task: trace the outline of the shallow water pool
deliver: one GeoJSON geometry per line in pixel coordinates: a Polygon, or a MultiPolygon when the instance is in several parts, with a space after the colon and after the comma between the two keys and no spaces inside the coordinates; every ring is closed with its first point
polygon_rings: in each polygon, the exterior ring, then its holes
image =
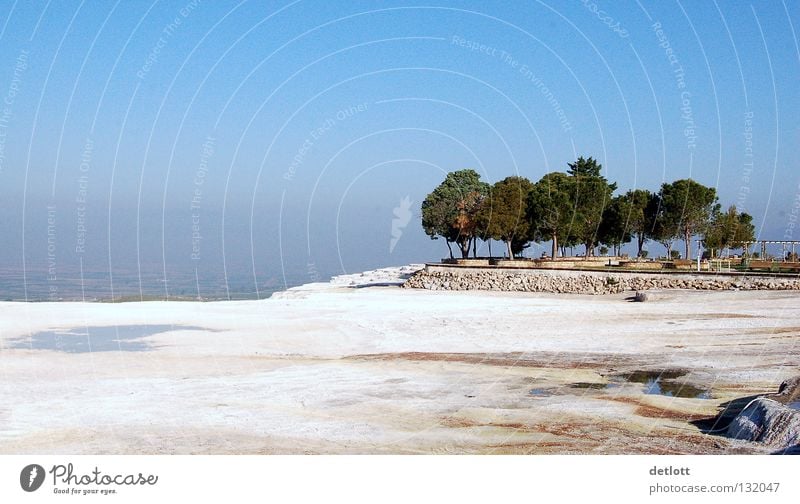
{"type": "Polygon", "coordinates": [[[173,325],[122,325],[118,326],[94,326],[38,332],[26,337],[17,338],[10,341],[8,347],[12,348],[38,350],[47,350],[76,353],[119,351],[144,351],[152,349],[152,345],[142,339],[146,337],[165,332],[179,330],[202,329],[198,327],[173,325]]]}
{"type": "Polygon", "coordinates": [[[672,370],[664,371],[637,371],[619,376],[626,381],[644,384],[644,393],[650,395],[662,395],[672,397],[710,399],[711,397],[710,391],[687,384],[673,381],[673,380],[686,374],[686,371],[672,370]]]}

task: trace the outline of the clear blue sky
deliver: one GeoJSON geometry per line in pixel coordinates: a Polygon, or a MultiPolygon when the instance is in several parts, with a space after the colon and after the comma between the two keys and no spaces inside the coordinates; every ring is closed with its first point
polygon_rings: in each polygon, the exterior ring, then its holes
{"type": "Polygon", "coordinates": [[[222,2],[183,0],[166,2],[3,2],[0,18],[0,197],[3,205],[1,267],[34,270],[54,264],[59,275],[67,275],[83,261],[85,270],[217,272],[240,275],[259,285],[323,278],[333,273],[442,257],[445,243],[424,237],[419,224],[419,203],[447,172],[472,166],[490,183],[515,172],[535,180],[582,155],[597,157],[622,190],[637,187],[656,189],[662,182],[689,176],[718,188],[721,201],[752,213],[762,238],[800,237],[790,226],[800,187],[798,165],[800,82],[800,3],[779,1],[583,2],[374,1],[222,2]],[[394,212],[406,195],[412,202],[411,222],[394,224],[400,235],[390,253],[394,212]]]}

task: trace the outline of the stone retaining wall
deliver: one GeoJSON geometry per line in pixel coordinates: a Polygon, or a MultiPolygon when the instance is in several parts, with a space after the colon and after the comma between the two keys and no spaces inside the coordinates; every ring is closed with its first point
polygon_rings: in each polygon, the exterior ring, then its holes
{"type": "Polygon", "coordinates": [[[737,276],[614,272],[602,272],[555,270],[528,270],[465,268],[429,265],[409,278],[402,287],[409,288],[422,288],[432,290],[481,290],[597,294],[612,294],[627,291],[639,291],[655,289],[736,290],[800,290],[800,278],[780,278],[760,276],[737,276]]]}

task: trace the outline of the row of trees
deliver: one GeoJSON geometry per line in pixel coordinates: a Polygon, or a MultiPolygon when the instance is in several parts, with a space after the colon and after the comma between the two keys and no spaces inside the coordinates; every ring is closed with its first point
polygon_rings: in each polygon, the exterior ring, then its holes
{"type": "Polygon", "coordinates": [[[714,188],[704,186],[689,178],[663,184],[657,193],[638,188],[616,196],[617,185],[601,175],[602,166],[593,159],[580,157],[575,163],[569,163],[567,172],[550,172],[535,183],[521,176],[508,177],[492,185],[481,181],[478,173],[470,169],[450,172],[445,179],[422,203],[422,226],[431,239],[444,238],[453,258],[453,242],[459,247],[462,257],[467,258],[471,249],[475,255],[478,240],[497,240],[506,243],[509,259],[517,256],[532,242],[552,242],[552,258],[556,258],[560,249],[564,256],[567,247],[585,245],[586,255],[593,255],[597,245],[612,248],[616,256],[623,245],[635,240],[639,257],[645,256],[644,245],[650,239],[664,245],[671,256],[674,241],[683,240],[685,244],[685,258],[691,258],[691,241],[694,236],[702,236],[707,249],[718,252],[742,247],[745,243],[754,240],[754,228],[751,215],[739,212],[733,205],[723,212],[714,188]]]}

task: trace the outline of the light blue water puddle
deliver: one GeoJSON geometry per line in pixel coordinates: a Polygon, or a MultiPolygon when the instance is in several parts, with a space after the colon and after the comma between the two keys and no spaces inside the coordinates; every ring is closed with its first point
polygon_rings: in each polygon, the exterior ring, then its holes
{"type": "Polygon", "coordinates": [[[710,399],[711,395],[710,391],[689,384],[673,381],[677,378],[681,377],[687,373],[684,371],[670,370],[664,371],[646,371],[642,370],[624,374],[619,377],[629,382],[644,384],[644,388],[643,393],[650,395],[661,395],[671,397],[710,399]]]}
{"type": "Polygon", "coordinates": [[[120,325],[118,326],[93,326],[60,330],[45,331],[34,333],[27,337],[17,338],[9,341],[8,348],[39,350],[49,350],[70,353],[105,352],[112,351],[146,351],[152,349],[152,345],[142,339],[149,336],[170,331],[203,329],[195,326],[165,325],[120,325]]]}
{"type": "MultiPolygon", "coordinates": [[[[641,370],[632,372],[614,375],[610,376],[613,381],[608,383],[596,382],[578,382],[567,385],[567,388],[590,391],[591,390],[607,390],[621,387],[625,382],[643,385],[642,393],[649,395],[659,395],[673,397],[704,399],[712,399],[711,391],[674,380],[685,375],[686,371],[676,370],[665,370],[657,371],[641,370]]],[[[529,390],[528,395],[536,397],[547,397],[559,393],[564,393],[556,388],[535,388],[529,390]]]]}

